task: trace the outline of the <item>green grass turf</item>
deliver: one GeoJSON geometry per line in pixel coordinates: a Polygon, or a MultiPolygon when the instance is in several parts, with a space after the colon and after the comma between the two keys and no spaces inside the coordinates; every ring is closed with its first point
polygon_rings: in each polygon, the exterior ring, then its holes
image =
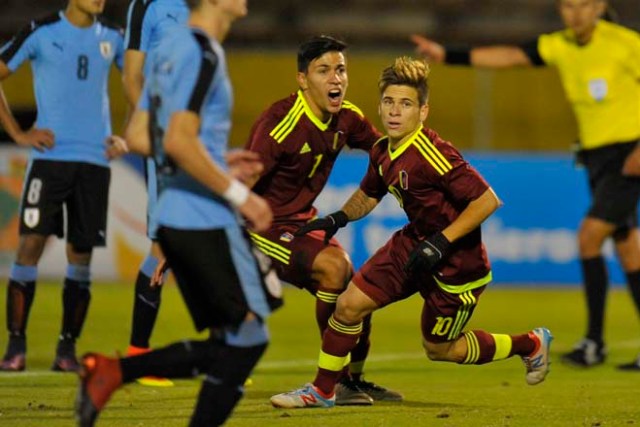
{"type": "MultiPolygon", "coordinates": [[[[229,426],[438,426],[617,426],[640,425],[640,373],[621,373],[613,365],[632,360],[640,346],[638,320],[627,294],[621,290],[612,291],[608,304],[607,332],[610,354],[606,364],[589,370],[571,368],[555,362],[545,384],[533,387],[525,385],[523,365],[517,358],[482,366],[463,366],[428,361],[421,350],[419,323],[421,300],[418,296],[386,308],[374,316],[373,343],[367,368],[367,379],[404,392],[406,401],[398,404],[377,404],[372,407],[350,407],[304,410],[275,410],[268,403],[269,395],[289,390],[313,379],[319,340],[313,313],[313,299],[305,292],[287,289],[285,306],[269,320],[273,343],[253,375],[254,383],[228,423],[229,426]]],[[[77,383],[74,375],[49,372],[60,320],[60,286],[42,283],[38,288],[28,331],[28,371],[17,374],[0,374],[0,426],[73,426],[72,409],[77,383]]],[[[549,327],[555,335],[552,350],[554,361],[580,337],[584,328],[584,304],[579,289],[515,289],[494,287],[484,294],[469,326],[493,332],[517,333],[542,325],[549,327]]],[[[185,426],[198,390],[198,381],[181,380],[172,388],[149,388],[132,383],[116,394],[98,420],[98,426],[185,426]]],[[[87,326],[79,343],[79,351],[95,350],[106,352],[125,351],[128,338],[132,296],[131,286],[118,284],[96,284],[87,326]]],[[[195,334],[175,285],[165,288],[163,303],[153,342],[160,345],[195,334]]],[[[3,290],[0,294],[0,308],[5,306],[3,290]]],[[[2,333],[0,344],[4,348],[6,338],[2,333]]]]}

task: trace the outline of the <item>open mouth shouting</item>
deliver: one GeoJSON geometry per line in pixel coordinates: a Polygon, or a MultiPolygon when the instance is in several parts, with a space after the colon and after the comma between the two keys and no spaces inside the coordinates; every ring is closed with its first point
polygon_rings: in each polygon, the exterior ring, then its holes
{"type": "Polygon", "coordinates": [[[341,107],[342,103],[343,90],[337,88],[335,89],[331,89],[328,94],[329,99],[329,103],[331,107],[337,108],[341,107]]]}

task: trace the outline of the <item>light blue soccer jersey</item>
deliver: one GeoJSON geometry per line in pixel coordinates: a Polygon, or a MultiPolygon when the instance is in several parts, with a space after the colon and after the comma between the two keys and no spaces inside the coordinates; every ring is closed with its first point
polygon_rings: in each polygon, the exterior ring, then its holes
{"type": "Polygon", "coordinates": [[[189,17],[189,10],[184,0],[133,0],[130,4],[127,17],[127,29],[125,39],[125,50],[135,50],[147,53],[154,49],[166,35],[171,34],[176,25],[185,25],[189,17]]]}
{"type": "Polygon", "coordinates": [[[13,73],[26,61],[31,61],[37,109],[36,127],[51,129],[55,135],[55,147],[42,153],[32,149],[31,159],[86,162],[103,166],[109,166],[105,154],[105,138],[111,135],[111,121],[108,91],[108,77],[113,62],[122,69],[123,51],[123,37],[121,31],[98,20],[91,26],[86,28],[76,27],[68,21],[62,11],[41,20],[34,21],[0,49],[0,58],[13,73]]]}
{"type": "Polygon", "coordinates": [[[175,30],[171,37],[162,39],[160,45],[149,54],[148,60],[151,70],[147,77],[139,105],[140,109],[149,111],[150,115],[153,150],[159,176],[160,194],[157,207],[153,213],[150,227],[153,233],[161,225],[178,229],[215,229],[237,224],[238,219],[235,212],[225,201],[195,180],[185,172],[174,165],[163,151],[162,140],[172,114],[177,112],[192,111],[201,117],[199,136],[208,153],[221,167],[226,168],[225,156],[231,124],[232,93],[223,48],[200,30],[184,27],[175,30]]]}
{"type": "MultiPolygon", "coordinates": [[[[131,0],[127,16],[127,28],[125,38],[125,50],[134,50],[147,54],[158,46],[162,38],[171,36],[173,29],[177,26],[186,26],[190,12],[184,0],[131,0]]],[[[146,178],[148,197],[147,211],[148,223],[157,203],[158,193],[155,161],[151,158],[145,159],[146,167],[146,178]]],[[[146,60],[143,72],[146,77],[149,73],[149,67],[150,61],[146,60]]],[[[146,233],[153,241],[156,237],[149,226],[146,233]]]]}

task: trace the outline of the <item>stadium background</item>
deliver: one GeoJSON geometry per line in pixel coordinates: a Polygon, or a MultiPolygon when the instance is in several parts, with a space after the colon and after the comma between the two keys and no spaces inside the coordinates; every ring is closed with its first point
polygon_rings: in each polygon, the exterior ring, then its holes
{"type": "MultiPolygon", "coordinates": [[[[428,124],[457,145],[488,179],[506,204],[484,227],[497,282],[530,284],[579,283],[575,243],[576,227],[587,205],[586,185],[582,171],[574,168],[569,150],[576,137],[575,122],[553,69],[531,69],[499,71],[437,66],[432,69],[431,113],[428,124]]],[[[398,0],[392,3],[378,0],[331,0],[323,1],[266,0],[249,2],[250,16],[234,26],[227,43],[229,66],[235,88],[235,103],[232,145],[242,147],[253,121],[268,104],[295,90],[295,53],[297,44],[311,34],[326,33],[344,38],[351,46],[348,53],[350,84],[348,96],[378,125],[376,80],[381,69],[399,54],[413,54],[413,49],[406,36],[414,32],[424,33],[446,43],[520,43],[561,27],[553,0],[513,0],[507,3],[495,0],[398,0]]],[[[109,248],[98,251],[94,262],[96,279],[129,280],[135,274],[148,244],[144,236],[145,202],[144,184],[140,174],[128,161],[114,164],[109,223],[109,248]]],[[[0,158],[0,276],[6,276],[17,244],[17,212],[27,152],[3,143],[0,158]]],[[[342,232],[341,237],[358,266],[404,219],[393,198],[389,198],[371,217],[342,232]]],[[[339,207],[355,187],[366,164],[366,157],[350,154],[338,163],[329,185],[317,205],[325,214],[339,207]]],[[[5,42],[28,21],[65,5],[66,1],[0,0],[0,41],[5,42]]],[[[25,66],[2,84],[8,99],[23,126],[29,126],[35,115],[30,68],[25,66]]],[[[43,277],[61,277],[65,264],[60,241],[51,241],[39,270],[43,277]]],[[[635,0],[612,0],[622,24],[640,29],[640,8],[635,0]]],[[[114,131],[119,132],[126,109],[117,72],[111,78],[114,131]]],[[[107,0],[106,17],[124,26],[128,1],[107,0]]],[[[622,281],[618,266],[612,268],[615,282],[622,281]]]]}

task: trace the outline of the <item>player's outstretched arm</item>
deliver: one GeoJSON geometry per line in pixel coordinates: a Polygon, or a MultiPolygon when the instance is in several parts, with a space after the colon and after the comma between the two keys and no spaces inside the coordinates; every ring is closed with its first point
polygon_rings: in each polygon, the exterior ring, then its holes
{"type": "Polygon", "coordinates": [[[199,182],[215,193],[221,195],[247,219],[251,227],[257,231],[265,231],[271,224],[273,217],[272,211],[266,201],[252,192],[244,185],[227,173],[212,159],[199,139],[198,133],[200,124],[200,119],[198,115],[190,111],[180,111],[171,116],[163,143],[166,154],[171,157],[176,164],[199,182]]]}
{"type": "Polygon", "coordinates": [[[496,210],[500,207],[502,203],[493,190],[489,188],[479,197],[468,204],[468,205],[452,223],[441,232],[449,242],[453,242],[466,235],[478,227],[496,210]]]}
{"type": "MultiPolygon", "coordinates": [[[[53,148],[55,140],[53,132],[47,129],[32,128],[26,131],[22,130],[10,108],[0,84],[0,123],[7,133],[18,145],[32,147],[40,151],[53,148]]],[[[4,80],[12,73],[4,62],[0,60],[0,81],[4,80]]]]}
{"type": "Polygon", "coordinates": [[[355,221],[367,215],[376,207],[380,200],[370,197],[360,189],[357,189],[343,206],[342,209],[347,215],[350,221],[355,221]]]}
{"type": "Polygon", "coordinates": [[[410,274],[416,270],[431,270],[450,254],[452,243],[475,229],[501,205],[501,202],[490,187],[479,197],[471,202],[462,212],[458,218],[442,231],[430,236],[419,243],[411,253],[405,265],[405,271],[410,274]]]}
{"type": "Polygon", "coordinates": [[[296,236],[301,236],[317,230],[325,230],[324,244],[327,245],[332,237],[336,234],[339,229],[347,225],[349,221],[354,221],[367,215],[378,204],[378,200],[367,196],[361,189],[358,189],[345,204],[341,210],[333,213],[325,217],[313,220],[298,229],[294,234],[296,236]]]}
{"type": "Polygon", "coordinates": [[[418,34],[410,35],[411,40],[415,45],[416,52],[427,59],[430,63],[443,63],[455,65],[468,65],[489,68],[507,68],[517,66],[531,66],[532,64],[529,58],[521,47],[513,45],[508,45],[492,46],[469,48],[456,48],[448,47],[418,34]]]}

